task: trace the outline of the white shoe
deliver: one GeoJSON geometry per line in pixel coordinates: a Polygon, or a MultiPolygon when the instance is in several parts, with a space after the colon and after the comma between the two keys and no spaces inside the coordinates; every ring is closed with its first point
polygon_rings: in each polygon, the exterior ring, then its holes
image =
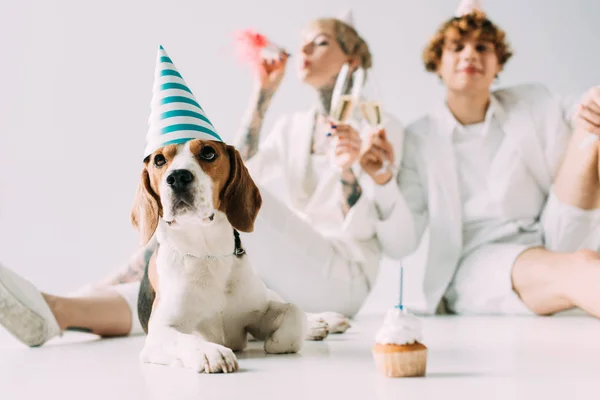
{"type": "Polygon", "coordinates": [[[25,344],[32,347],[40,346],[52,338],[61,334],[60,328],[50,308],[39,290],[32,284],[0,264],[0,325],[5,327],[12,335],[25,344]]]}

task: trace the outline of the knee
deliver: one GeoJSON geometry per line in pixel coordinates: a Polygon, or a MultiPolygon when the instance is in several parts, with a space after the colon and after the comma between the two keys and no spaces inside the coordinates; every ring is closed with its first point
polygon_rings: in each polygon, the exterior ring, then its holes
{"type": "Polygon", "coordinates": [[[578,264],[583,265],[587,265],[596,264],[600,262],[600,253],[592,250],[586,249],[581,249],[573,252],[574,261],[578,264]]]}

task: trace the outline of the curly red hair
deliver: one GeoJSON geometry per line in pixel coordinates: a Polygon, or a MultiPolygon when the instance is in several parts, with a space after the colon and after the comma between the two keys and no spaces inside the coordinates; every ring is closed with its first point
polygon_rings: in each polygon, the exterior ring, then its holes
{"type": "Polygon", "coordinates": [[[489,20],[485,14],[479,11],[473,11],[472,13],[450,19],[443,24],[441,26],[429,42],[424,51],[422,56],[426,70],[430,72],[436,72],[440,64],[445,42],[448,38],[457,39],[461,39],[473,35],[476,39],[488,41],[494,44],[496,54],[500,65],[503,67],[513,54],[511,49],[506,40],[506,33],[489,20]]]}

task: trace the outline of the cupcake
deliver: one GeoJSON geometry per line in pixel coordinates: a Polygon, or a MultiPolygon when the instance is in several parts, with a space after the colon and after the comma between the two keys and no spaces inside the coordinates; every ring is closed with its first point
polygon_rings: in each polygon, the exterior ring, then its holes
{"type": "Polygon", "coordinates": [[[388,311],[383,325],[378,332],[375,338],[376,342],[372,349],[373,356],[375,361],[376,367],[379,372],[388,377],[419,377],[424,376],[426,371],[427,351],[427,347],[421,343],[422,339],[422,329],[421,322],[413,315],[399,307],[388,311]]]}

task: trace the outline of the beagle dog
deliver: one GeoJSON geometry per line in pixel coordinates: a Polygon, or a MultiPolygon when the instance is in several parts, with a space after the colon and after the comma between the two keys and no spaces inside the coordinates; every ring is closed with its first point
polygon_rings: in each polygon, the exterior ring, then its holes
{"type": "Polygon", "coordinates": [[[343,332],[349,325],[348,320],[339,314],[307,315],[295,305],[283,302],[277,294],[267,288],[254,272],[245,254],[238,232],[252,232],[255,219],[261,206],[260,192],[250,176],[238,152],[233,147],[220,142],[196,139],[180,144],[167,145],[146,158],[132,213],[132,223],[140,233],[143,245],[156,235],[159,246],[144,274],[138,300],[139,317],[147,336],[140,358],[142,362],[167,365],[175,363],[199,372],[232,372],[238,370],[238,362],[234,352],[243,350],[247,346],[248,336],[264,341],[265,352],[274,354],[299,352],[305,339],[322,339],[331,331],[343,332]]]}

